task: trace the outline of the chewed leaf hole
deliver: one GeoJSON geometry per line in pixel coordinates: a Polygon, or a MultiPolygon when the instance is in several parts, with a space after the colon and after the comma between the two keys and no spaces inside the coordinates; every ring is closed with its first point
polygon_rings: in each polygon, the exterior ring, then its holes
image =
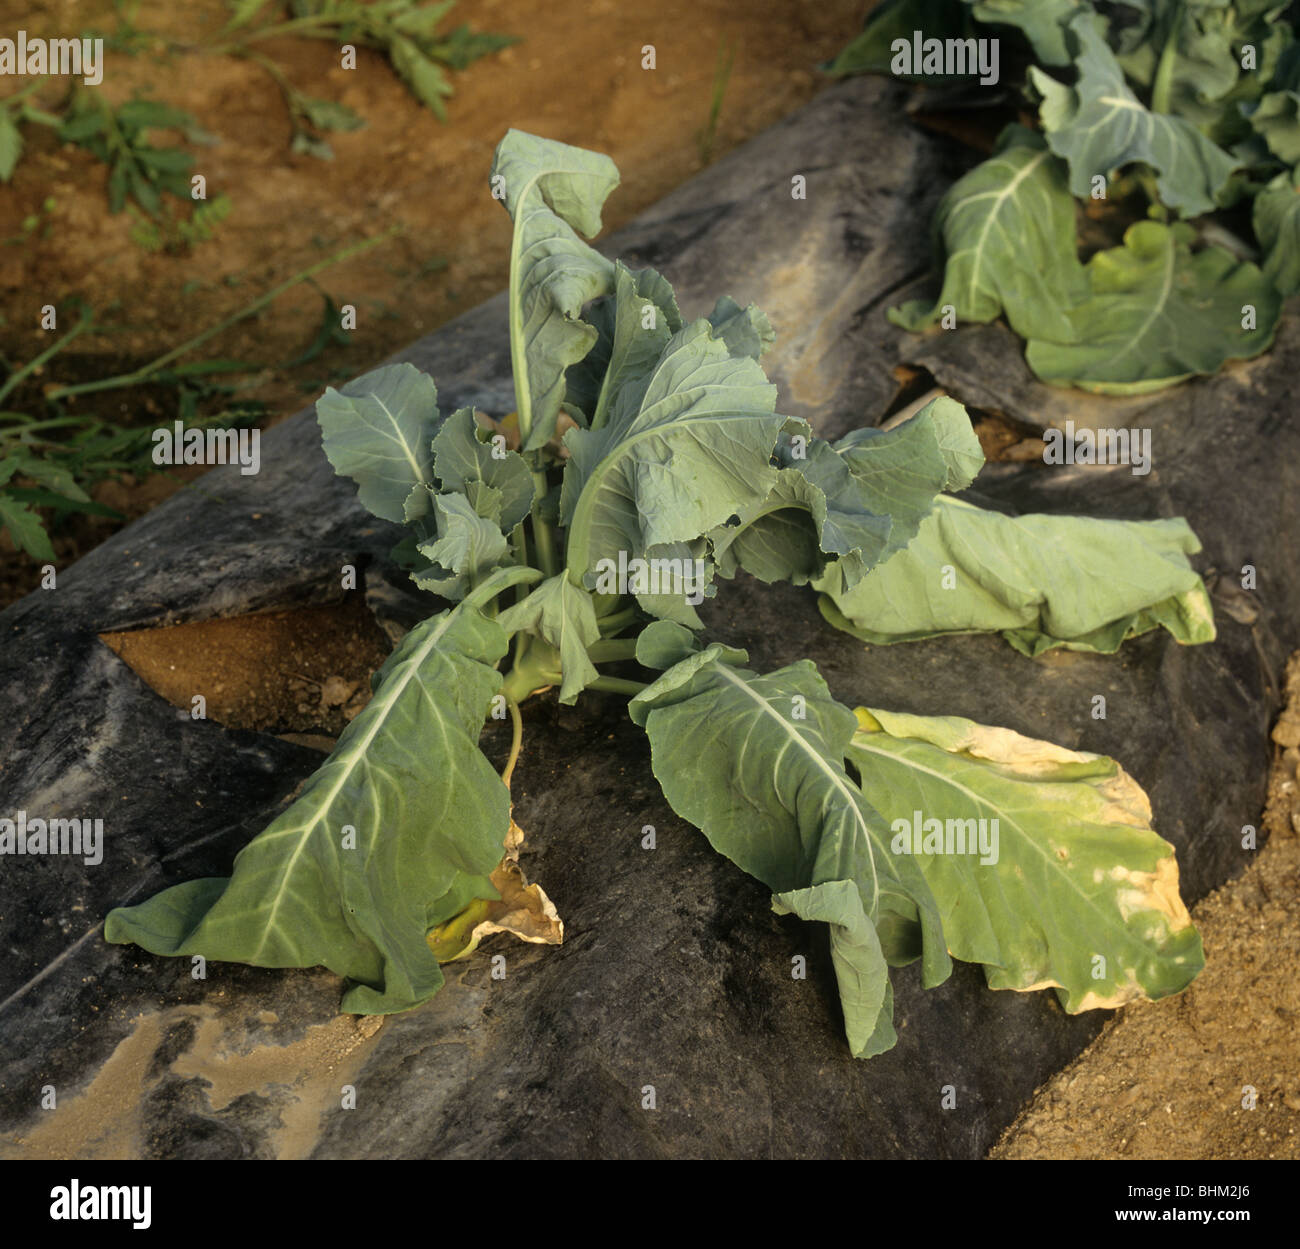
{"type": "Polygon", "coordinates": [[[198,694],[204,698],[206,718],[228,727],[275,733],[305,733],[337,736],[370,699],[370,674],[385,662],[391,644],[358,592],[350,592],[340,602],[98,635],[154,691],[178,708],[191,712],[198,694]]]}

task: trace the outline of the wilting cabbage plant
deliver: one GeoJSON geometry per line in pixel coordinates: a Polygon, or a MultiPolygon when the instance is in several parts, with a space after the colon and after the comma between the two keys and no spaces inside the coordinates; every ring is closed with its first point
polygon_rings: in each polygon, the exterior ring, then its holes
{"type": "Polygon", "coordinates": [[[972,482],[984,459],[964,408],[943,397],[891,430],[859,429],[832,443],[781,412],[759,361],[773,337],[765,315],[722,297],[708,316],[687,322],[662,275],[609,260],[587,245],[619,175],[608,157],[511,130],[497,149],[490,186],[514,219],[508,310],[517,412],[496,422],[467,408],[441,415],[434,380],[408,363],[382,367],[316,404],[325,452],[372,514],[407,527],[398,549],[416,583],[448,604],[408,633],[373,678],[373,696],[293,802],[237,855],[231,877],[191,880],[108,916],[106,938],[162,953],[277,967],[325,966],[348,980],[343,1011],[387,1014],[420,1005],[444,984],[440,963],[465,956],[485,933],[505,928],[531,941],[559,941],[563,927],[549,899],[521,876],[508,782],[521,745],[520,702],[553,688],[566,704],[590,690],[620,692],[649,738],[654,772],[670,804],[720,851],[773,890],[773,907],[828,926],[851,1052],[868,1057],[896,1043],[889,968],[919,960],[926,987],[944,981],[955,958],[984,964],[992,988],[1055,988],[1068,1012],[1180,991],[1203,965],[1200,941],[1180,898],[1173,848],[1153,831],[1147,797],[1116,762],[966,720],[842,705],[808,659],[763,674],[749,669],[745,653],[704,637],[696,607],[739,571],[811,587],[832,623],[872,643],[993,629],[1030,657],[1055,646],[1112,652],[1129,636],[1162,626],[1181,644],[1214,637],[1207,593],[1186,557],[1200,548],[1186,524],[993,514],[952,496],[972,482]],[[477,743],[490,714],[514,723],[510,762],[499,776],[477,743]]]}

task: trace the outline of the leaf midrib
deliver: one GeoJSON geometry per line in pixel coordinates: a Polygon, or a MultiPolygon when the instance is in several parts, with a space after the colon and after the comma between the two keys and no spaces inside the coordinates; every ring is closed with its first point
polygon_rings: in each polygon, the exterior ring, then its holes
{"type": "Polygon", "coordinates": [[[539,170],[527,182],[517,201],[517,219],[513,233],[509,269],[509,308],[512,370],[515,382],[517,417],[522,441],[526,442],[531,431],[532,419],[531,393],[526,362],[526,345],[523,341],[521,299],[521,284],[518,273],[527,211],[527,202],[545,171],[539,170]]]}
{"type": "Polygon", "coordinates": [[[1163,313],[1172,289],[1173,277],[1176,269],[1177,241],[1171,237],[1166,240],[1166,259],[1164,276],[1160,293],[1153,305],[1151,312],[1135,335],[1131,337],[1127,346],[1110,358],[1108,364],[1112,364],[1130,354],[1136,346],[1140,344],[1158,317],[1163,313]]]}
{"type": "Polygon", "coordinates": [[[264,833],[259,841],[268,841],[298,831],[300,840],[280,872],[280,881],[257,949],[252,956],[254,960],[261,954],[275,925],[276,916],[297,862],[342,788],[355,771],[358,763],[364,760],[368,747],[384,724],[393,705],[414,678],[430,651],[434,649],[455,618],[458,610],[453,608],[408,661],[399,681],[396,672],[383,684],[380,695],[370,706],[378,705],[380,712],[374,718],[373,725],[351,749],[327,797],[318,804],[314,816],[296,830],[291,827],[276,833],[264,833]]]}
{"type": "Polygon", "coordinates": [[[834,787],[843,794],[863,835],[871,867],[872,903],[868,917],[873,919],[877,912],[879,900],[879,877],[869,828],[846,777],[839,776],[801,733],[796,730],[760,695],[726,665],[716,663],[715,670],[759,706],[763,712],[777,722],[789,739],[787,746],[792,742],[828,777],[834,787]]]}
{"type": "Polygon", "coordinates": [[[976,274],[982,269],[984,252],[987,241],[987,236],[993,222],[1001,211],[1007,199],[1011,197],[1018,185],[1044,160],[1052,154],[1049,150],[1044,150],[1024,166],[1020,172],[995,196],[996,202],[987,214],[974,250],[975,259],[970,271],[971,275],[968,284],[967,307],[973,306],[976,274]]]}
{"type": "Polygon", "coordinates": [[[378,395],[374,395],[377,405],[393,426],[396,435],[395,440],[399,445],[411,466],[416,483],[418,484],[426,480],[427,475],[421,467],[407,442],[397,418],[392,412],[383,398],[378,395]]]}

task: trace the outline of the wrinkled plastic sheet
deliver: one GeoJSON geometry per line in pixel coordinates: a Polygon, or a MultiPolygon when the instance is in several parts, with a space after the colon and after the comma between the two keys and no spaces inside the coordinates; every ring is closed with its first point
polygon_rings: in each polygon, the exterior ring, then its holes
{"type": "MultiPolygon", "coordinates": [[[[149,1157],[780,1156],[980,1157],[1040,1083],[1078,1054],[1104,1022],[1102,1013],[1067,1018],[1050,993],[991,993],[974,967],[923,993],[914,967],[895,972],[898,1047],[866,1063],[848,1055],[825,928],[772,914],[768,895],[666,808],[650,772],[647,744],[617,699],[594,694],[572,710],[545,698],[528,704],[514,815],[529,835],[523,861],[565,917],[563,947],[529,947],[498,936],[428,1004],[378,1027],[337,1016],[340,982],[330,974],[213,964],[195,981],[188,959],[163,959],[101,940],[105,912],[192,876],[221,875],[322,756],[273,736],[226,729],[165,704],[97,638],[100,633],[329,601],[346,562],[360,566],[377,615],[407,624],[432,608],[385,559],[396,531],[366,515],[325,461],[310,410],[265,433],[260,475],[217,468],[59,574],[57,590],[36,593],[0,614],[0,810],[103,817],[107,840],[102,864],[55,856],[0,863],[0,1032],[5,1042],[0,1147],[7,1156],[67,1151],[149,1157]],[[486,955],[504,952],[509,974],[493,981],[486,955]],[[791,958],[803,954],[809,978],[792,979],[791,958]],[[641,849],[643,826],[656,826],[657,849],[641,849]],[[50,1085],[62,1109],[39,1108],[50,1085]]],[[[991,636],[868,649],[824,624],[810,592],[738,579],[704,609],[714,637],[748,648],[759,670],[811,656],[841,702],[962,716],[1118,758],[1152,797],[1157,831],[1175,844],[1189,902],[1245,868],[1239,830],[1259,820],[1281,661],[1295,644],[1300,572],[1293,552],[1300,446],[1289,390],[1300,368],[1300,334],[1290,313],[1269,356],[1134,403],[1047,388],[1026,371],[1019,342],[1000,326],[913,337],[887,324],[885,308],[931,289],[928,222],[937,199],[971,157],[906,120],[899,86],[860,79],[840,84],[675,192],[601,247],[668,275],[687,315],[701,315],[723,291],[767,310],[779,337],[768,364],[783,407],[831,436],[884,418],[897,398],[896,364],[919,365],[959,400],[1027,425],[1137,423],[1152,430],[1153,472],[992,464],[976,483],[986,502],[1005,508],[1135,518],[1185,515],[1201,538],[1221,635],[1214,645],[1184,649],[1153,633],[1109,657],[1058,653],[1030,661],[991,636]],[[1245,564],[1257,568],[1258,589],[1239,589],[1245,564]],[[1106,696],[1107,719],[1092,719],[1093,695],[1106,696]],[[806,199],[791,197],[793,175],[807,178],[806,199]]],[[[415,343],[403,356],[436,376],[444,411],[470,402],[497,415],[513,409],[504,296],[415,343]]]]}

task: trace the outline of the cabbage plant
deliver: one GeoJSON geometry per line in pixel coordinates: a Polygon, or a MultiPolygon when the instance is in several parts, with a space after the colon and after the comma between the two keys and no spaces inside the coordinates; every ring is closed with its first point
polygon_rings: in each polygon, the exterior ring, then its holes
{"type": "Polygon", "coordinates": [[[839,702],[809,659],[758,673],[742,651],[710,638],[696,609],[738,573],[810,587],[830,622],[877,645],[946,633],[995,630],[1031,658],[1055,646],[1111,653],[1133,634],[1163,628],[1181,645],[1214,637],[1207,592],[1187,558],[1200,548],[1184,520],[1146,522],[989,513],[958,497],[984,462],[965,409],[944,396],[892,429],[861,428],[833,442],[782,412],[760,361],[774,338],[764,313],[723,296],[706,316],[687,320],[663,275],[608,259],[588,245],[619,175],[609,157],[511,130],[497,150],[489,184],[514,221],[508,301],[516,412],[495,420],[467,408],[441,414],[434,380],[408,363],[381,367],[316,404],[325,453],[373,515],[406,528],[396,553],[443,607],[408,633],[373,677],[373,696],[289,806],[237,855],[230,877],[190,880],[108,916],[105,937],[162,954],[274,967],[325,966],[347,980],[343,1011],[390,1014],[424,1004],[443,984],[442,966],[499,929],[533,941],[559,941],[563,923],[545,893],[522,877],[508,781],[522,744],[521,702],[544,695],[569,705],[591,690],[618,693],[649,740],[653,770],[671,807],[772,892],[774,908],[827,926],[851,1052],[866,1058],[895,1044],[890,968],[918,961],[925,986],[941,984],[957,959],[983,964],[991,988],[1055,989],[1068,1012],[1177,993],[1203,966],[1201,943],[1180,897],[1173,848],[1154,831],[1147,797],[1116,762],[970,721],[839,702]],[[511,758],[500,776],[478,744],[489,716],[513,723],[511,758]]]}

